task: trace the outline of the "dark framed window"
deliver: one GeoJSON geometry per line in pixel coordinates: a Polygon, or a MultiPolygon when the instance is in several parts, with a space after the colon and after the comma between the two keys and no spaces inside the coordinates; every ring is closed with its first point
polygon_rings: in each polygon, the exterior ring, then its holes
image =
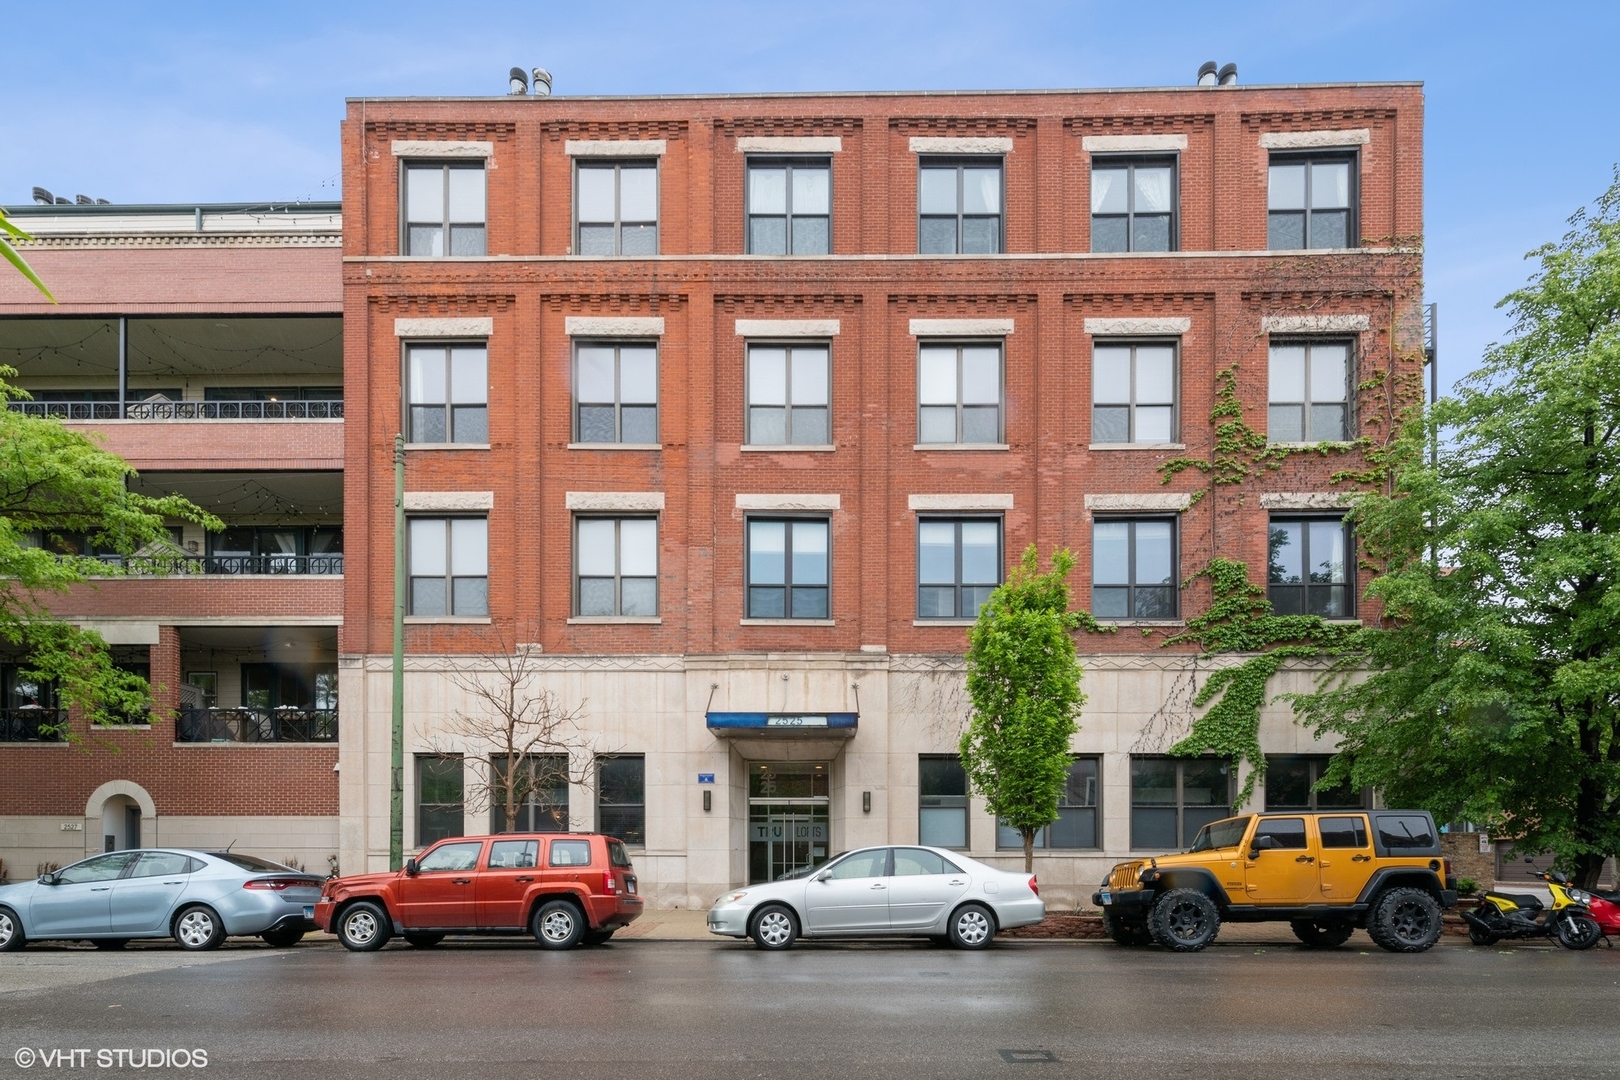
{"type": "Polygon", "coordinates": [[[1352,538],[1349,527],[1342,518],[1332,517],[1273,518],[1269,524],[1268,543],[1268,598],[1277,614],[1288,615],[1308,614],[1329,618],[1348,618],[1354,615],[1354,596],[1351,584],[1353,561],[1352,538]]]}
{"type": "Polygon", "coordinates": [[[488,443],[488,388],[487,347],[482,344],[408,345],[406,349],[406,377],[407,439],[413,443],[488,443]]]}
{"type": "Polygon", "coordinates": [[[460,755],[417,755],[415,759],[417,806],[417,847],[423,847],[442,839],[464,835],[464,787],[463,760],[460,755]]]}
{"type": "Polygon", "coordinates": [[[507,831],[504,776],[510,767],[513,777],[513,793],[517,806],[516,818],[510,832],[569,833],[569,797],[570,763],[567,754],[518,755],[509,763],[504,755],[491,755],[490,814],[490,832],[507,831]]]}
{"type": "Polygon", "coordinates": [[[830,162],[825,159],[789,159],[749,158],[747,172],[748,253],[759,255],[824,255],[830,253],[830,162]]]}
{"type": "Polygon", "coordinates": [[[919,759],[919,843],[928,846],[961,849],[969,848],[969,804],[965,771],[956,755],[921,755],[919,759]]]}
{"type": "Polygon", "coordinates": [[[1093,157],[1091,172],[1092,252],[1156,252],[1178,250],[1176,208],[1178,204],[1177,161],[1174,157],[1134,158],[1093,157]]]}
{"type": "Polygon", "coordinates": [[[1352,346],[1348,340],[1272,342],[1268,359],[1268,439],[1272,442],[1302,442],[1345,441],[1350,438],[1350,389],[1352,373],[1352,346]]]}
{"type": "Polygon", "coordinates": [[[1224,759],[1208,757],[1182,759],[1134,755],[1131,760],[1131,849],[1141,851],[1167,851],[1187,848],[1203,825],[1231,816],[1232,780],[1230,767],[1224,759]]]}
{"type": "Polygon", "coordinates": [[[830,617],[829,593],[830,573],[830,522],[826,519],[770,519],[750,518],[747,523],[747,618],[825,619],[830,617]]]}
{"type": "Polygon", "coordinates": [[[1176,524],[1175,518],[1115,519],[1099,518],[1093,524],[1092,614],[1099,619],[1124,618],[1163,619],[1177,617],[1176,524]]]}
{"type": "Polygon", "coordinates": [[[338,672],[336,664],[245,663],[240,666],[241,700],[244,706],[265,709],[329,710],[338,709],[338,672]]]}
{"type": "Polygon", "coordinates": [[[576,163],[576,255],[656,255],[658,251],[658,166],[656,161],[582,162],[576,163]]]}
{"type": "Polygon", "coordinates": [[[1177,349],[1174,343],[1110,343],[1093,345],[1093,415],[1092,442],[1112,444],[1175,442],[1177,434],[1177,349]]]}
{"type": "Polygon", "coordinates": [[[747,442],[751,445],[829,445],[832,440],[830,429],[830,348],[824,343],[798,345],[750,343],[747,356],[747,442]]]}
{"type": "Polygon", "coordinates": [[[487,253],[486,177],[484,162],[431,163],[427,162],[408,162],[403,165],[403,245],[406,256],[481,256],[487,253]]]}
{"type": "Polygon", "coordinates": [[[656,444],[658,440],[658,349],[654,342],[581,342],[575,346],[575,441],[581,443],[624,444],[656,444]]]}
{"type": "Polygon", "coordinates": [[[409,612],[413,615],[488,616],[488,519],[467,517],[463,518],[411,518],[408,523],[409,565],[409,612]]]}
{"type": "Polygon", "coordinates": [[[1003,567],[1002,540],[1002,521],[998,518],[923,518],[918,523],[918,619],[974,619],[993,590],[1002,582],[1003,567]]]}
{"type": "Polygon", "coordinates": [[[1002,251],[1003,168],[1001,159],[924,159],[919,167],[919,252],[925,254],[994,254],[1002,251]]]}
{"type": "Polygon", "coordinates": [[[575,524],[575,612],[581,616],[656,616],[658,612],[657,569],[658,562],[657,519],[653,517],[578,517],[575,524]]]}
{"type": "Polygon", "coordinates": [[[1003,357],[1001,343],[930,343],[919,346],[918,389],[918,444],[1000,444],[1003,440],[1003,357]]]}
{"type": "Polygon", "coordinates": [[[598,831],[632,845],[643,845],[645,841],[645,761],[643,755],[617,755],[598,758],[597,809],[598,831]]]}
{"type": "MultiPolygon", "coordinates": [[[[1095,849],[1100,847],[1098,827],[1100,758],[1095,757],[1076,757],[1070,767],[1066,786],[1059,798],[1056,820],[1036,832],[1034,843],[1035,849],[1095,849]]],[[[1017,830],[998,822],[997,835],[997,849],[1022,849],[1022,838],[1017,830]]]]}
{"type": "Polygon", "coordinates": [[[252,526],[230,525],[220,532],[208,534],[209,572],[254,574],[273,573],[342,573],[343,530],[341,525],[302,526],[252,526]]]}
{"type": "Polygon", "coordinates": [[[1353,788],[1348,782],[1320,792],[1316,787],[1329,766],[1331,755],[1266,755],[1265,810],[1294,810],[1307,811],[1369,808],[1370,790],[1353,788]]]}
{"type": "Polygon", "coordinates": [[[1270,159],[1268,182],[1268,248],[1272,250],[1339,249],[1358,246],[1356,214],[1357,195],[1356,154],[1339,152],[1323,154],[1273,154],[1270,159]]]}

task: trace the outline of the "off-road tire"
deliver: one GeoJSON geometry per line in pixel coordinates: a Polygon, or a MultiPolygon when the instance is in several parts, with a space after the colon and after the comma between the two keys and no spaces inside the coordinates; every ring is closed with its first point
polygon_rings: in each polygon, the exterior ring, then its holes
{"type": "Polygon", "coordinates": [[[373,901],[360,901],[343,908],[335,922],[335,932],[340,942],[345,948],[355,952],[368,952],[378,950],[386,944],[392,933],[392,926],[385,910],[373,901]]]}
{"type": "Polygon", "coordinates": [[[124,949],[128,944],[130,939],[100,938],[102,939],[92,939],[91,943],[96,950],[105,951],[115,951],[124,949]]]}
{"type": "Polygon", "coordinates": [[[1148,926],[1155,941],[1165,948],[1179,952],[1199,951],[1215,940],[1220,924],[1220,915],[1215,903],[1205,894],[1195,889],[1181,888],[1168,891],[1155,902],[1149,914],[1148,926]]]}
{"type": "Polygon", "coordinates": [[[616,928],[588,931],[582,937],[584,945],[595,946],[604,944],[612,938],[616,928]]]}
{"type": "Polygon", "coordinates": [[[1425,951],[1438,942],[1442,932],[1442,909],[1433,896],[1421,889],[1409,887],[1388,889],[1374,901],[1367,923],[1368,934],[1378,946],[1390,952],[1413,953],[1425,951]]]}
{"type": "Polygon", "coordinates": [[[1469,926],[1468,936],[1471,944],[1478,946],[1490,946],[1495,944],[1500,940],[1499,936],[1474,926],[1469,926]]]}
{"type": "Polygon", "coordinates": [[[418,933],[406,932],[403,937],[407,944],[417,948],[427,948],[435,946],[444,940],[445,934],[441,933],[418,933]]]}
{"type": "Polygon", "coordinates": [[[767,951],[781,951],[791,948],[799,934],[798,920],[790,908],[779,904],[770,904],[760,909],[750,920],[749,936],[754,941],[756,948],[767,951]]]}
{"type": "Polygon", "coordinates": [[[217,913],[205,905],[195,904],[184,908],[177,914],[172,927],[173,936],[182,948],[191,951],[204,951],[218,948],[225,940],[226,932],[222,921],[217,913]]]}
{"type": "Polygon", "coordinates": [[[1344,944],[1353,934],[1354,928],[1351,924],[1329,921],[1295,920],[1290,923],[1292,931],[1302,944],[1314,948],[1334,948],[1344,944]]]}
{"type": "Polygon", "coordinates": [[[959,908],[951,915],[948,927],[949,940],[953,947],[966,950],[981,950],[989,947],[996,933],[995,917],[988,908],[976,903],[970,903],[959,908]]]}
{"type": "Polygon", "coordinates": [[[1557,940],[1564,948],[1580,951],[1592,948],[1603,936],[1602,927],[1592,918],[1584,914],[1572,913],[1558,918],[1555,934],[1557,940]]]}
{"type": "Polygon", "coordinates": [[[541,904],[535,911],[530,923],[530,928],[537,942],[544,948],[552,950],[566,950],[576,945],[588,928],[585,916],[578,906],[568,900],[554,899],[541,904]]]}
{"type": "Polygon", "coordinates": [[[1101,914],[1102,927],[1105,933],[1116,944],[1130,947],[1151,945],[1154,940],[1145,922],[1140,923],[1121,919],[1106,909],[1101,914]]]}
{"type": "Polygon", "coordinates": [[[20,918],[10,908],[0,907],[0,952],[16,951],[25,948],[27,941],[20,918]]]}

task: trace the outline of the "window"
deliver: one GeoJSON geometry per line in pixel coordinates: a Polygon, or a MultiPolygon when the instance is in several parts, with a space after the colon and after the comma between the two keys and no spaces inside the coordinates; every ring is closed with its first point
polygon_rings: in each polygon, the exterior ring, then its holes
{"type": "Polygon", "coordinates": [[[438,846],[418,861],[418,871],[422,873],[443,872],[463,872],[475,869],[483,846],[481,841],[472,841],[445,844],[438,846]]]}
{"type": "Polygon", "coordinates": [[[1093,416],[1092,443],[1166,443],[1175,441],[1177,432],[1176,413],[1177,359],[1175,346],[1171,344],[1111,344],[1096,344],[1093,356],[1093,416]]]}
{"type": "Polygon", "coordinates": [[[508,757],[498,754],[491,757],[490,832],[512,831],[549,833],[569,831],[569,758],[563,754],[532,755],[508,757]],[[512,775],[512,790],[516,804],[516,818],[510,826],[506,819],[506,775],[512,775]]]}
{"type": "Polygon", "coordinates": [[[1178,248],[1175,215],[1177,202],[1175,158],[1137,159],[1093,158],[1091,178],[1092,224],[1092,252],[1172,251],[1178,248]]]}
{"type": "Polygon", "coordinates": [[[533,840],[497,840],[492,843],[488,865],[488,869],[529,869],[537,866],[539,841],[533,840]]]}
{"type": "Polygon", "coordinates": [[[1353,211],[1355,194],[1355,156],[1351,154],[1273,156],[1270,160],[1268,194],[1268,249],[1276,250],[1356,247],[1355,215],[1353,211]]]}
{"type": "Polygon", "coordinates": [[[1316,785],[1326,771],[1331,759],[1330,755],[1267,755],[1264,787],[1266,810],[1299,810],[1358,809],[1366,805],[1363,792],[1345,783],[1324,791],[1316,791],[1316,785]]]}
{"type": "Polygon", "coordinates": [[[1133,756],[1131,760],[1131,849],[1143,851],[1161,851],[1187,848],[1203,825],[1231,816],[1231,782],[1229,766],[1224,760],[1213,758],[1179,759],[1133,756]]]}
{"type": "Polygon", "coordinates": [[[1002,163],[998,160],[979,159],[959,162],[924,160],[919,169],[919,252],[926,254],[993,254],[1002,251],[1002,163]]]}
{"type": "Polygon", "coordinates": [[[1268,438],[1272,443],[1293,442],[1345,441],[1349,438],[1350,344],[1342,342],[1272,343],[1269,354],[1268,377],[1269,385],[1268,438]]]}
{"type": "Polygon", "coordinates": [[[645,772],[644,757],[640,755],[601,757],[598,764],[597,805],[598,831],[632,845],[645,844],[645,772]]]}
{"type": "Polygon", "coordinates": [[[919,843],[930,846],[965,849],[969,846],[967,780],[965,772],[955,754],[919,757],[919,843]]]}
{"type": "Polygon", "coordinates": [[[415,163],[404,165],[406,196],[404,200],[405,254],[413,256],[481,256],[486,254],[486,198],[484,164],[441,164],[415,163]]]}
{"type": "Polygon", "coordinates": [[[419,755],[415,757],[416,769],[417,815],[417,846],[423,847],[444,838],[464,835],[464,790],[463,761],[461,755],[419,755]]]}
{"type": "Polygon", "coordinates": [[[919,393],[918,442],[924,444],[979,444],[994,445],[1002,443],[1002,349],[997,344],[934,345],[919,347],[919,393]]]}
{"type": "Polygon", "coordinates": [[[825,619],[830,617],[829,596],[829,544],[830,526],[828,520],[750,519],[748,523],[747,584],[747,618],[825,619]]]}
{"type": "Polygon", "coordinates": [[[28,664],[0,663],[0,708],[8,711],[23,710],[55,711],[57,707],[54,681],[36,679],[24,674],[28,664]]]}
{"type": "Polygon", "coordinates": [[[892,876],[927,876],[963,873],[959,867],[936,852],[919,848],[901,847],[893,849],[892,876]]]}
{"type": "Polygon", "coordinates": [[[331,710],[338,708],[338,674],[336,664],[243,663],[240,669],[243,706],[268,709],[331,710]]]}
{"type": "Polygon", "coordinates": [[[658,440],[658,370],[656,345],[649,343],[594,343],[577,345],[575,357],[575,430],[577,443],[656,444],[658,440]]]}
{"type": "Polygon", "coordinates": [[[772,160],[750,159],[748,165],[748,253],[759,255],[824,255],[830,253],[830,164],[824,160],[772,160]]]}
{"type": "Polygon", "coordinates": [[[59,872],[58,885],[68,885],[117,880],[124,872],[142,853],[135,851],[126,851],[94,857],[73,865],[59,872]]]}
{"type": "MultiPolygon", "coordinates": [[[[1098,810],[1099,759],[1094,757],[1075,758],[1070,767],[1066,787],[1059,797],[1056,820],[1036,832],[1034,843],[1036,849],[1092,849],[1100,847],[1097,828],[1098,810]]],[[[1022,850],[1022,838],[1017,830],[998,822],[997,847],[1022,850]]]]}
{"type": "Polygon", "coordinates": [[[553,840],[550,844],[548,860],[549,865],[558,867],[589,866],[591,862],[590,842],[586,840],[553,840]]]}
{"type": "Polygon", "coordinates": [[[132,878],[170,877],[185,875],[194,872],[193,864],[200,868],[202,864],[198,861],[184,855],[170,852],[145,852],[134,870],[128,875],[132,878]]]}
{"type": "Polygon", "coordinates": [[[209,573],[245,574],[302,573],[327,574],[342,573],[343,531],[340,525],[308,526],[250,526],[230,525],[219,533],[209,535],[207,540],[209,556],[206,568],[209,573]]]}
{"type": "Polygon", "coordinates": [[[827,872],[831,880],[846,880],[887,877],[890,849],[886,848],[876,848],[851,854],[833,865],[827,872]]]}
{"type": "Polygon", "coordinates": [[[658,251],[658,173],[656,161],[579,164],[576,175],[577,221],[578,236],[575,251],[581,255],[655,255],[658,251]]]}
{"type": "Polygon", "coordinates": [[[824,344],[787,346],[762,344],[749,346],[747,362],[747,442],[752,445],[829,445],[832,441],[830,430],[830,376],[829,347],[824,344]]]}
{"type": "Polygon", "coordinates": [[[407,380],[408,440],[413,443],[465,443],[484,444],[488,442],[488,399],[487,348],[482,345],[412,345],[407,348],[407,380]]]}
{"type": "Polygon", "coordinates": [[[922,519],[918,527],[918,619],[974,619],[992,591],[1002,581],[1001,523],[1000,519],[922,519]]]}
{"type": "Polygon", "coordinates": [[[1326,848],[1364,848],[1369,846],[1366,819],[1362,817],[1324,817],[1317,818],[1321,847],[1326,848]]]}
{"type": "Polygon", "coordinates": [[[411,518],[408,524],[410,588],[409,592],[410,614],[428,616],[488,616],[488,524],[485,518],[411,518]]]}
{"type": "Polygon", "coordinates": [[[1379,843],[1390,855],[1439,853],[1439,846],[1428,818],[1419,815],[1397,814],[1378,814],[1374,816],[1379,843]]]}
{"type": "Polygon", "coordinates": [[[1303,850],[1308,848],[1308,843],[1304,818],[1265,818],[1260,821],[1251,840],[1252,847],[1264,849],[1257,842],[1263,837],[1269,837],[1275,841],[1274,847],[1278,849],[1303,850]]]}
{"type": "Polygon", "coordinates": [[[1106,619],[1174,619],[1177,613],[1175,525],[1174,519],[1147,519],[1131,520],[1097,519],[1093,527],[1093,560],[1092,615],[1106,619]]]}
{"type": "Polygon", "coordinates": [[[1286,615],[1310,614],[1330,618],[1350,618],[1353,614],[1353,595],[1350,587],[1351,539],[1347,525],[1339,518],[1306,518],[1293,520],[1274,519],[1270,522],[1268,540],[1268,597],[1276,613],[1286,615]]]}
{"type": "Polygon", "coordinates": [[[609,616],[650,617],[658,614],[657,575],[657,523],[654,517],[638,518],[577,518],[576,523],[576,613],[581,616],[609,616]]]}

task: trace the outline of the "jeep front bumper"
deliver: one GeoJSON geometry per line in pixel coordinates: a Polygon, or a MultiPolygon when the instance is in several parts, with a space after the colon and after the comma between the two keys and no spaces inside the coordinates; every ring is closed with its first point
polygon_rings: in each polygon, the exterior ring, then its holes
{"type": "Polygon", "coordinates": [[[1102,889],[1092,895],[1092,903],[1101,909],[1125,916],[1140,914],[1145,915],[1153,896],[1149,890],[1139,889],[1124,890],[1102,889]]]}

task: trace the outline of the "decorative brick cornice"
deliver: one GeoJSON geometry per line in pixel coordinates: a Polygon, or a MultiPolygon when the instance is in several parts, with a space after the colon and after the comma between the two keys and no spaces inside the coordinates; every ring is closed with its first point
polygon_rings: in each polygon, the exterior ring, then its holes
{"type": "Polygon", "coordinates": [[[12,241],[18,249],[119,249],[220,248],[341,247],[342,239],[339,230],[325,233],[253,234],[185,233],[153,235],[51,236],[12,241]]]}
{"type": "Polygon", "coordinates": [[[725,117],[711,120],[717,135],[723,137],[758,136],[797,136],[839,135],[857,133],[862,129],[863,121],[858,117],[725,117]]]}
{"type": "Polygon", "coordinates": [[[450,139],[505,142],[514,134],[516,125],[510,122],[492,121],[469,121],[465,122],[396,120],[398,121],[368,121],[365,126],[368,138],[390,143],[396,139],[446,140],[450,139]]]}
{"type": "Polygon", "coordinates": [[[1065,293],[1064,302],[1091,305],[1122,304],[1137,307],[1148,305],[1152,310],[1178,308],[1188,304],[1199,304],[1213,302],[1214,293],[1193,292],[1163,293],[1135,292],[1130,293],[1116,292],[1090,292],[1086,293],[1065,293]]]}
{"type": "Polygon", "coordinates": [[[687,134],[689,126],[686,120],[584,120],[560,118],[541,122],[540,129],[549,141],[556,141],[569,138],[599,140],[640,139],[671,139],[684,138],[687,134]]]}
{"type": "Polygon", "coordinates": [[[449,317],[504,312],[515,303],[515,296],[507,294],[445,296],[425,294],[381,294],[368,297],[373,309],[382,314],[425,317],[449,317]]]}
{"type": "Polygon", "coordinates": [[[572,314],[641,315],[651,313],[656,314],[661,308],[678,308],[687,303],[688,297],[680,293],[662,293],[658,294],[618,292],[612,293],[591,293],[570,292],[566,293],[542,293],[538,299],[553,311],[566,310],[572,314]]]}
{"type": "Polygon", "coordinates": [[[1038,299],[1034,294],[889,294],[889,304],[899,306],[916,306],[930,309],[947,307],[972,309],[977,313],[980,309],[1026,306],[1033,306],[1038,299]]]}
{"type": "Polygon", "coordinates": [[[1038,123],[1034,117],[894,117],[889,120],[890,130],[909,135],[972,135],[992,133],[1018,136],[1033,134],[1038,123]]]}
{"type": "Polygon", "coordinates": [[[715,294],[714,301],[716,308],[728,314],[738,311],[768,310],[773,311],[785,310],[796,311],[805,309],[818,310],[829,308],[858,307],[864,299],[858,294],[843,294],[829,293],[785,295],[769,293],[757,294],[715,294]]]}
{"type": "Polygon", "coordinates": [[[1160,114],[1136,116],[1083,116],[1064,118],[1064,129],[1083,134],[1139,134],[1179,131],[1194,127],[1213,126],[1214,115],[1206,113],[1189,113],[1185,114],[1160,114]]]}
{"type": "Polygon", "coordinates": [[[1241,123],[1252,132],[1262,129],[1281,130],[1297,130],[1303,128],[1334,128],[1353,127],[1369,123],[1379,127],[1383,122],[1396,118],[1397,110],[1386,107],[1292,111],[1241,113],[1241,123]]]}

